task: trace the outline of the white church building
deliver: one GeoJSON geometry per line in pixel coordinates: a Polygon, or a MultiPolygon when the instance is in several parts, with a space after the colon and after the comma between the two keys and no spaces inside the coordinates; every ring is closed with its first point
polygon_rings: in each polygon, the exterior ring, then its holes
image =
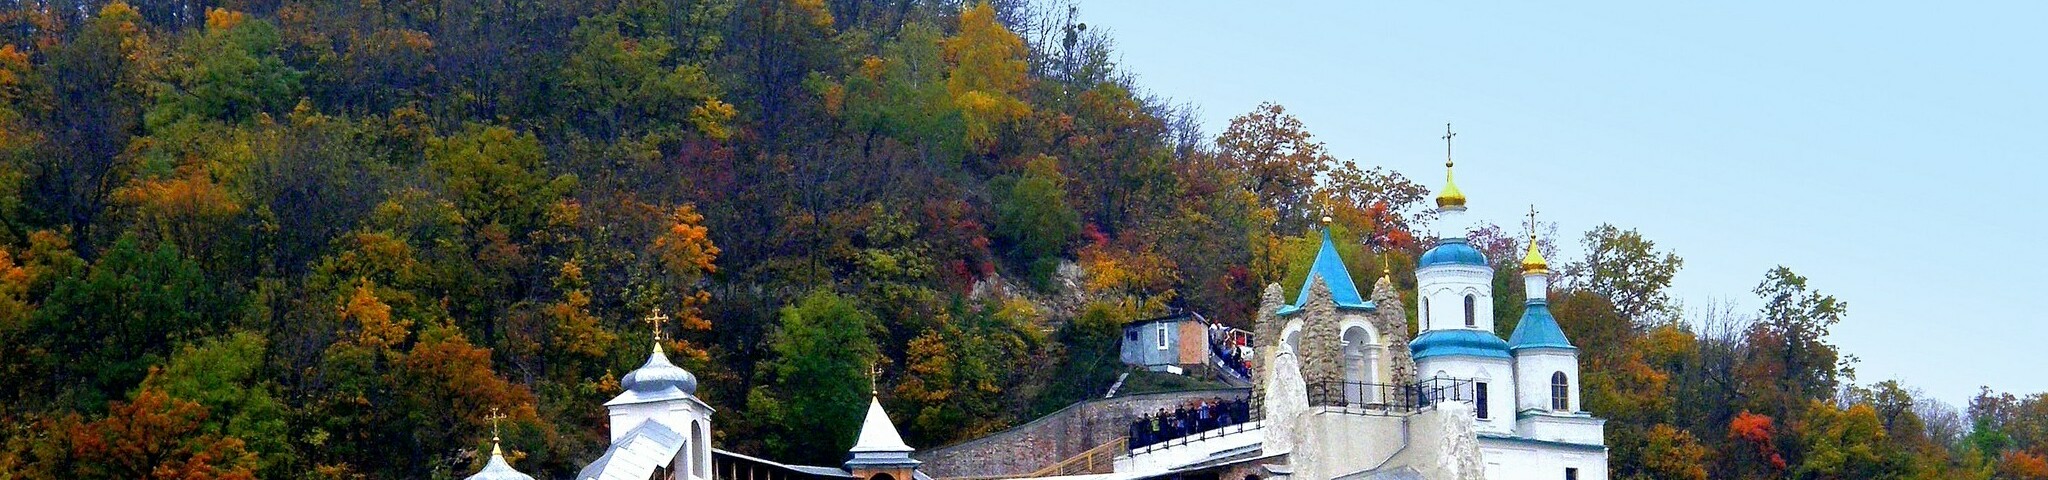
{"type": "Polygon", "coordinates": [[[1447,157],[1447,183],[1437,199],[1440,232],[1417,262],[1417,330],[1412,336],[1390,273],[1384,269],[1369,299],[1359,291],[1327,231],[1302,290],[1292,302],[1285,302],[1277,285],[1267,286],[1257,322],[1257,372],[1252,393],[1258,421],[1145,446],[1117,459],[1114,473],[1082,476],[1089,479],[1350,479],[1571,480],[1608,478],[1603,421],[1581,407],[1578,353],[1548,309],[1546,294],[1550,272],[1533,239],[1520,265],[1528,294],[1519,323],[1507,340],[1496,334],[1492,305],[1494,269],[1484,254],[1467,243],[1471,228],[1465,221],[1466,199],[1452,181],[1447,157]]]}

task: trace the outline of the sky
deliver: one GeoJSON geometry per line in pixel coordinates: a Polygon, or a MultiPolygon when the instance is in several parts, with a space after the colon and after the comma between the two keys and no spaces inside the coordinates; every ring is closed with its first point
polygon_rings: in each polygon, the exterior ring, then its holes
{"type": "Polygon", "coordinates": [[[1670,291],[1689,308],[1721,303],[1752,313],[1762,304],[1751,292],[1768,269],[1781,264],[1810,279],[1810,286],[1847,302],[1848,314],[1829,339],[1855,358],[1859,385],[1894,379],[1961,408],[1983,386],[2019,394],[2048,391],[2048,324],[2039,312],[2048,295],[2048,267],[2024,243],[2043,239],[2048,207],[2048,55],[2047,2],[1840,2],[1287,2],[1082,0],[1079,19],[1114,38],[1117,63],[1148,93],[1197,106],[1211,135],[1262,102],[1281,103],[1340,159],[1392,169],[1435,190],[1443,184],[1444,123],[1454,124],[1458,185],[1468,195],[1473,219],[1514,226],[1534,203],[1543,222],[1557,222],[1564,260],[1579,257],[1578,234],[1605,222],[1636,230],[1686,261],[1670,291]]]}

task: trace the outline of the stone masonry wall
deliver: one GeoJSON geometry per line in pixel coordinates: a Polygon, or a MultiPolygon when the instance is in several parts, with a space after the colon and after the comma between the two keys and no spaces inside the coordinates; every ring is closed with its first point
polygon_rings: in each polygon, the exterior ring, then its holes
{"type": "Polygon", "coordinates": [[[1206,390],[1144,394],[1084,401],[1028,423],[984,437],[948,446],[919,451],[912,456],[923,463],[919,470],[934,478],[981,477],[1003,475],[1023,475],[1057,463],[1128,434],[1128,426],[1142,415],[1203,399],[1241,400],[1248,396],[1248,389],[1206,390]]]}

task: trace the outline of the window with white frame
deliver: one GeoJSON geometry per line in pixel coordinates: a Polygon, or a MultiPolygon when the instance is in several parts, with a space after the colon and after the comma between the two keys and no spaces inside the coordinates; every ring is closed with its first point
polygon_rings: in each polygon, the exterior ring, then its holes
{"type": "Polygon", "coordinates": [[[1157,348],[1161,350],[1167,349],[1168,344],[1167,340],[1168,330],[1168,326],[1166,322],[1161,322],[1156,325],[1157,341],[1157,348]]]}

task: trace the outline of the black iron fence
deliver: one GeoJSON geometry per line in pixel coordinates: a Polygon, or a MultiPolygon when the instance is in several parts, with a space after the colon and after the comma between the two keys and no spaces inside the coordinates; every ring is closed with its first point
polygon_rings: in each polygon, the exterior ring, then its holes
{"type": "Polygon", "coordinates": [[[1181,439],[1232,426],[1248,423],[1252,414],[1249,401],[1241,400],[1229,401],[1219,399],[1210,401],[1199,402],[1171,410],[1164,410],[1143,416],[1129,425],[1130,447],[1135,449],[1175,439],[1181,439]]]}
{"type": "Polygon", "coordinates": [[[1406,413],[1427,409],[1442,401],[1451,400],[1469,400],[1473,398],[1472,381],[1467,379],[1431,378],[1407,385],[1336,381],[1315,382],[1307,385],[1310,406],[1339,407],[1367,412],[1406,413]]]}
{"type": "MultiPolygon", "coordinates": [[[[1427,410],[1444,401],[1472,401],[1475,397],[1473,380],[1437,377],[1406,385],[1335,381],[1318,382],[1307,384],[1309,405],[1315,407],[1336,407],[1345,412],[1381,415],[1395,415],[1427,410]]],[[[1264,418],[1260,398],[1252,398],[1247,400],[1210,402],[1196,406],[1144,416],[1130,424],[1130,448],[1135,451],[1156,445],[1177,445],[1214,435],[1232,433],[1264,418]]]]}

